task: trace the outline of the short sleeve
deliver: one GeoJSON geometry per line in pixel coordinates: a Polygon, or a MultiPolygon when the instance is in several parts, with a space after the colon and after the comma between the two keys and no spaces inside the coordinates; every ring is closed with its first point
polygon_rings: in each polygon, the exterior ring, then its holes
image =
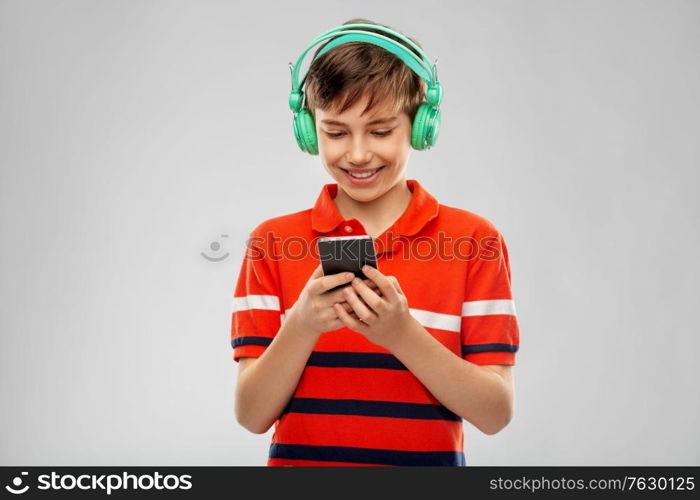
{"type": "Polygon", "coordinates": [[[281,326],[281,297],[277,263],[274,258],[271,234],[265,234],[262,223],[250,233],[246,245],[246,251],[240,269],[232,300],[231,333],[231,345],[233,349],[233,360],[238,362],[241,357],[259,357],[271,342],[281,326]]]}
{"type": "Polygon", "coordinates": [[[501,233],[491,225],[475,237],[479,249],[478,253],[468,264],[465,292],[461,315],[461,346],[463,359],[481,365],[493,364],[514,365],[516,353],[519,347],[519,328],[511,286],[511,271],[506,243],[501,233]]]}

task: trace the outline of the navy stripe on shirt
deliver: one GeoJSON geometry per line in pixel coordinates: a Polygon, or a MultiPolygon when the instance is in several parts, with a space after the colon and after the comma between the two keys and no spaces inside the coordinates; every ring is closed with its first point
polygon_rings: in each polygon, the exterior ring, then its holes
{"type": "MultiPolygon", "coordinates": [[[[312,351],[306,363],[307,366],[331,367],[345,368],[379,368],[399,370],[408,370],[394,355],[386,353],[356,352],[332,352],[312,351]]],[[[236,347],[244,345],[254,345],[269,346],[272,340],[270,337],[254,336],[245,336],[236,338],[231,341],[232,347],[236,347]]]]}
{"type": "MultiPolygon", "coordinates": [[[[385,353],[351,352],[325,352],[313,351],[305,365],[310,366],[359,368],[379,368],[399,370],[408,370],[394,355],[385,353]]],[[[462,355],[485,352],[517,352],[520,346],[504,343],[489,343],[483,344],[461,345],[461,351],[462,355]]],[[[244,336],[232,339],[231,344],[233,348],[244,345],[253,345],[268,346],[272,342],[272,337],[254,336],[244,336]]]]}
{"type": "Polygon", "coordinates": [[[232,340],[231,344],[233,348],[244,345],[256,345],[267,346],[271,343],[272,339],[271,337],[255,336],[245,336],[241,337],[238,337],[232,340]]]}
{"type": "Polygon", "coordinates": [[[271,443],[269,450],[269,457],[273,458],[344,462],[404,466],[466,466],[464,453],[460,451],[408,451],[338,446],[321,446],[293,444],[271,443]]]}
{"type": "Polygon", "coordinates": [[[462,422],[462,418],[444,406],[431,404],[381,401],[369,400],[312,398],[292,398],[284,409],[282,413],[299,413],[349,415],[419,419],[430,420],[450,420],[462,422]]]}
{"type": "Polygon", "coordinates": [[[462,345],[462,356],[470,353],[476,353],[493,351],[502,352],[517,352],[519,346],[505,343],[487,343],[489,344],[484,344],[462,345]]]}
{"type": "Polygon", "coordinates": [[[385,353],[357,352],[325,352],[313,351],[307,361],[307,366],[336,367],[359,368],[380,368],[400,370],[408,370],[394,355],[385,353]]]}

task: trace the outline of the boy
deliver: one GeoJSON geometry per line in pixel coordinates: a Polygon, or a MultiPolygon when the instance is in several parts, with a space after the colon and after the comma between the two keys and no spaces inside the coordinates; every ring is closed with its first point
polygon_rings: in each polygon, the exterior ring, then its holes
{"type": "MultiPolygon", "coordinates": [[[[231,340],[239,370],[235,399],[236,420],[253,433],[264,433],[275,424],[267,465],[464,465],[463,418],[487,434],[496,434],[512,420],[514,389],[511,370],[519,344],[519,330],[511,292],[511,275],[506,245],[500,232],[486,219],[468,211],[441,204],[414,179],[404,179],[410,146],[416,144],[414,116],[425,95],[421,77],[394,53],[372,43],[354,42],[339,44],[313,60],[305,80],[307,109],[312,113],[318,149],[324,168],[337,183],[325,184],[313,208],[263,221],[251,232],[234,295],[231,340]],[[341,273],[324,276],[315,251],[319,236],[367,235],[374,237],[378,268],[365,267],[366,281],[341,273]]],[[[408,44],[380,29],[362,28],[395,39],[418,55],[408,44]]],[[[362,18],[344,23],[382,26],[362,18]]]]}

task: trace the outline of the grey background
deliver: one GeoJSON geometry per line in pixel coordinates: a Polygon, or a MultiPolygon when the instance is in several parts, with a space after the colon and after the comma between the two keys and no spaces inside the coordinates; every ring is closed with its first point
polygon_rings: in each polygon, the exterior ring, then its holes
{"type": "Polygon", "coordinates": [[[391,25],[418,40],[437,65],[445,91],[441,140],[433,151],[413,153],[407,170],[443,203],[474,211],[495,223],[509,246],[522,346],[515,365],[516,405],[514,421],[498,435],[486,436],[465,421],[465,452],[469,465],[696,465],[700,463],[698,336],[698,169],[700,157],[700,3],[696,1],[539,1],[387,2],[39,1],[0,1],[0,465],[264,465],[272,432],[255,436],[236,424],[232,411],[237,369],[229,343],[231,299],[248,232],[263,219],[311,207],[324,183],[331,182],[318,159],[300,152],[292,137],[288,65],[318,34],[356,16],[391,25]],[[217,258],[229,254],[221,263],[205,260],[201,251],[217,258]]]}

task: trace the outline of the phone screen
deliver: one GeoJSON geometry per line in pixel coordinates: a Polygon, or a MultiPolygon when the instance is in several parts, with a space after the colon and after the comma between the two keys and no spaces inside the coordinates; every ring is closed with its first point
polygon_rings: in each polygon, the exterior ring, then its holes
{"type": "MultiPolygon", "coordinates": [[[[374,239],[369,235],[360,235],[358,236],[326,237],[318,239],[317,245],[324,275],[334,274],[342,272],[353,272],[359,279],[368,279],[360,269],[365,265],[369,265],[377,269],[377,264],[374,246],[374,239]]],[[[329,291],[349,285],[349,283],[335,287],[329,291]]]]}

